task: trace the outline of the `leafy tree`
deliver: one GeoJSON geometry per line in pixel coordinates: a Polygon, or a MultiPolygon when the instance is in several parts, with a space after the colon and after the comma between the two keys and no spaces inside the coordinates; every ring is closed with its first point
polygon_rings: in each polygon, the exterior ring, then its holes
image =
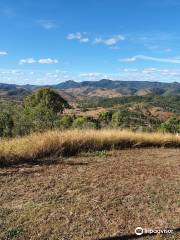
{"type": "Polygon", "coordinates": [[[180,119],[179,119],[174,116],[170,118],[166,121],[167,122],[161,124],[160,129],[161,130],[165,132],[176,133],[180,133],[180,119]]]}
{"type": "Polygon", "coordinates": [[[28,120],[30,119],[31,123],[31,131],[42,131],[56,127],[58,120],[59,120],[58,113],[62,113],[65,108],[70,106],[69,105],[66,100],[63,99],[59,94],[52,90],[48,88],[43,88],[33,93],[29,96],[25,98],[24,103],[25,114],[28,120]]]}
{"type": "Polygon", "coordinates": [[[7,111],[2,111],[0,114],[0,137],[11,137],[12,135],[14,123],[13,120],[11,113],[7,111]]]}
{"type": "Polygon", "coordinates": [[[69,105],[67,101],[61,97],[58,93],[53,90],[49,88],[43,88],[33,93],[29,96],[25,98],[24,103],[25,108],[31,108],[31,109],[38,106],[41,106],[41,108],[48,109],[54,112],[55,113],[62,113],[64,109],[69,107],[69,105]]]}
{"type": "Polygon", "coordinates": [[[13,132],[13,136],[21,136],[29,134],[33,131],[33,122],[31,116],[28,114],[27,113],[23,107],[24,106],[20,106],[16,105],[18,106],[14,106],[14,112],[13,116],[14,124],[13,132]]]}
{"type": "Polygon", "coordinates": [[[86,122],[86,118],[82,117],[79,117],[75,119],[73,123],[73,127],[76,128],[82,129],[84,126],[86,122]]]}
{"type": "Polygon", "coordinates": [[[112,121],[112,126],[114,127],[118,127],[122,126],[124,122],[124,118],[122,113],[118,111],[119,112],[114,112],[112,115],[112,119],[111,123],[112,121]]]}
{"type": "Polygon", "coordinates": [[[101,124],[102,128],[103,127],[109,124],[112,118],[112,112],[103,112],[99,114],[98,119],[101,124]]]}
{"type": "Polygon", "coordinates": [[[67,115],[66,115],[62,117],[58,123],[59,127],[62,129],[67,129],[71,127],[72,125],[73,120],[71,116],[67,115]]]}
{"type": "Polygon", "coordinates": [[[97,126],[96,122],[91,119],[92,118],[83,117],[79,117],[75,119],[73,123],[73,127],[75,128],[84,129],[93,129],[97,128],[97,126]]]}

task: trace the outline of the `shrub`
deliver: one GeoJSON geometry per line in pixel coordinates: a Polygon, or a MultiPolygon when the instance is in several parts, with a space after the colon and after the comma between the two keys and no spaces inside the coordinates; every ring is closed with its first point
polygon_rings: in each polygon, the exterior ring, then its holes
{"type": "Polygon", "coordinates": [[[73,123],[73,127],[75,128],[82,129],[95,129],[97,128],[97,124],[92,118],[84,117],[79,117],[75,119],[73,123]]]}
{"type": "Polygon", "coordinates": [[[66,115],[64,116],[60,119],[60,120],[58,124],[59,126],[59,128],[63,129],[67,129],[71,127],[73,122],[73,120],[71,116],[66,115]]]}
{"type": "Polygon", "coordinates": [[[100,122],[101,127],[105,127],[105,126],[109,125],[110,121],[111,123],[112,116],[112,112],[103,112],[101,113],[100,113],[98,117],[98,121],[100,122]]]}
{"type": "Polygon", "coordinates": [[[172,117],[166,121],[167,122],[161,124],[160,129],[161,130],[165,132],[174,133],[180,133],[180,119],[179,119],[174,116],[175,117],[172,117]]]}
{"type": "Polygon", "coordinates": [[[0,137],[8,137],[12,136],[13,128],[14,124],[12,116],[10,112],[6,111],[2,111],[1,113],[0,111],[0,137]]]}
{"type": "Polygon", "coordinates": [[[73,123],[73,127],[76,128],[82,129],[84,126],[86,122],[86,118],[82,117],[79,117],[75,119],[73,123]]]}
{"type": "Polygon", "coordinates": [[[112,114],[112,118],[111,122],[113,127],[118,127],[122,126],[122,125],[124,121],[123,114],[122,113],[118,111],[119,112],[115,112],[112,114]]]}

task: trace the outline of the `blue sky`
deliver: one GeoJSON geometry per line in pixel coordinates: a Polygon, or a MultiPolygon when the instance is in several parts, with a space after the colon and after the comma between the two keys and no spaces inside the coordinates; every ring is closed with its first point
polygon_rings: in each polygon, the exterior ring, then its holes
{"type": "Polygon", "coordinates": [[[180,18],[180,0],[127,0],[50,0],[0,0],[0,82],[23,84],[27,83],[34,84],[54,84],[71,79],[78,81],[89,80],[97,80],[105,78],[124,80],[142,80],[172,82],[173,81],[180,81],[180,30],[179,26],[180,18]]]}

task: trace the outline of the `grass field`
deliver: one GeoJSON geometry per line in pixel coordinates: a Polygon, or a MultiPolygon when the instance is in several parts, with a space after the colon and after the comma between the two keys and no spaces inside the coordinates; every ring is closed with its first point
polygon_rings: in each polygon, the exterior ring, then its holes
{"type": "MultiPolygon", "coordinates": [[[[132,149],[107,151],[98,151],[91,153],[86,152],[76,157],[62,158],[47,158],[35,164],[30,162],[19,165],[1,168],[0,169],[0,240],[31,240],[83,240],[102,239],[106,237],[120,236],[124,235],[133,234],[136,227],[153,228],[162,228],[166,227],[175,228],[179,227],[179,192],[180,178],[179,174],[180,170],[180,149],[149,148],[132,149]]],[[[179,239],[178,233],[173,234],[152,236],[142,238],[155,240],[166,239],[179,239]]]]}
{"type": "Polygon", "coordinates": [[[118,149],[144,147],[180,147],[180,137],[170,134],[156,133],[152,133],[134,132],[123,130],[106,130],[79,130],[57,131],[48,132],[40,134],[36,133],[26,137],[18,138],[7,140],[1,140],[0,145],[0,165],[2,166],[16,163],[16,164],[20,163],[24,161],[33,161],[37,159],[46,157],[69,156],[75,155],[83,151],[98,151],[114,149],[118,149]]]}

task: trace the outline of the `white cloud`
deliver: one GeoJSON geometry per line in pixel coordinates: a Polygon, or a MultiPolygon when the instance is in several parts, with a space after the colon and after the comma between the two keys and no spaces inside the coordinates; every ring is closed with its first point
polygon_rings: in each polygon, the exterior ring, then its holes
{"type": "Polygon", "coordinates": [[[41,20],[37,22],[39,23],[39,25],[45,29],[47,29],[48,30],[57,28],[57,25],[54,20],[41,20]]]}
{"type": "Polygon", "coordinates": [[[0,51],[0,56],[4,56],[8,54],[6,51],[0,51]]]}
{"type": "Polygon", "coordinates": [[[180,59],[174,58],[163,58],[153,57],[142,55],[137,55],[135,56],[130,58],[120,59],[119,60],[119,61],[124,62],[133,62],[139,60],[145,60],[158,62],[162,62],[176,64],[180,64],[180,59]]]}
{"type": "Polygon", "coordinates": [[[57,64],[58,62],[58,60],[56,59],[46,58],[44,59],[40,59],[39,58],[38,63],[43,64],[57,64]]]}
{"type": "Polygon", "coordinates": [[[123,70],[123,71],[128,73],[131,72],[129,73],[136,72],[138,71],[138,69],[131,69],[127,68],[129,69],[126,68],[124,69],[123,70]]]}
{"type": "Polygon", "coordinates": [[[175,81],[179,82],[180,73],[180,69],[168,69],[150,68],[138,69],[134,69],[128,68],[130,69],[123,69],[122,71],[123,79],[135,80],[158,81],[168,82],[175,81]]]}
{"type": "Polygon", "coordinates": [[[75,33],[71,33],[67,35],[67,39],[70,40],[76,39],[80,40],[82,36],[83,35],[79,32],[75,33]]]}
{"type": "Polygon", "coordinates": [[[19,62],[19,64],[32,64],[36,63],[43,64],[57,64],[58,62],[58,60],[57,59],[47,58],[36,60],[33,58],[29,58],[25,59],[21,59],[19,62]]]}
{"type": "Polygon", "coordinates": [[[119,61],[124,62],[133,62],[137,60],[137,57],[129,57],[131,58],[119,59],[119,61]]]}
{"type": "Polygon", "coordinates": [[[50,71],[38,70],[31,71],[19,69],[0,69],[0,78],[2,83],[30,84],[49,85],[53,84],[57,84],[64,81],[71,79],[78,81],[90,80],[94,81],[102,79],[121,80],[126,81],[130,80],[131,81],[149,81],[172,82],[174,81],[179,82],[180,72],[180,68],[146,68],[142,69],[129,68],[125,69],[119,69],[119,71],[115,73],[105,72],[87,72],[81,73],[73,72],[69,72],[62,70],[54,70],[50,71]]]}
{"type": "Polygon", "coordinates": [[[82,38],[81,37],[80,42],[86,43],[87,42],[89,42],[89,38],[82,38]]]}
{"type": "Polygon", "coordinates": [[[75,32],[77,33],[72,33],[68,34],[66,38],[69,40],[77,40],[83,43],[89,42],[89,38],[85,36],[84,37],[84,32],[83,34],[79,32],[75,32]]]}
{"type": "Polygon", "coordinates": [[[19,62],[19,64],[32,64],[36,63],[36,60],[33,58],[29,58],[25,59],[21,59],[19,62]]]}
{"type": "Polygon", "coordinates": [[[102,37],[98,38],[95,38],[94,43],[97,44],[104,44],[109,46],[117,44],[119,41],[123,41],[125,40],[125,36],[121,35],[117,35],[109,38],[100,38],[102,37]]]}

